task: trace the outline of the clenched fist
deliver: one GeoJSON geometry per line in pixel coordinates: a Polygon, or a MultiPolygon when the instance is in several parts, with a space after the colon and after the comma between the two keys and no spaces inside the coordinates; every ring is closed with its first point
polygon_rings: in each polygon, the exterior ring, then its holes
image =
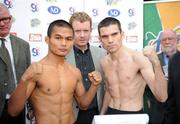
{"type": "Polygon", "coordinates": [[[153,63],[155,63],[159,61],[158,57],[155,50],[155,46],[153,45],[149,45],[151,46],[146,46],[143,50],[143,52],[144,56],[148,57],[149,60],[153,63]]]}
{"type": "Polygon", "coordinates": [[[94,71],[88,74],[89,78],[92,83],[92,84],[96,86],[100,84],[102,80],[101,74],[99,73],[100,72],[94,71]]]}

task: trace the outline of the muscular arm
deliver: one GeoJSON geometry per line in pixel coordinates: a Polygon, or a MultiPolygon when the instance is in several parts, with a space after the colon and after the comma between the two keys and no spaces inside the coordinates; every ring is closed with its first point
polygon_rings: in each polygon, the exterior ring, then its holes
{"type": "Polygon", "coordinates": [[[105,114],[107,110],[109,103],[110,99],[110,95],[108,89],[106,88],[105,90],[105,94],[104,94],[102,106],[100,112],[101,115],[105,114]]]}
{"type": "Polygon", "coordinates": [[[78,101],[80,108],[85,110],[89,108],[88,107],[92,101],[94,97],[96,94],[96,93],[98,86],[100,83],[102,79],[100,73],[99,73],[95,71],[90,73],[89,72],[89,77],[92,83],[88,91],[86,92],[82,82],[82,79],[81,78],[83,77],[79,76],[81,77],[77,85],[75,95],[77,101],[78,101]]]}
{"type": "Polygon", "coordinates": [[[167,98],[168,94],[167,96],[167,80],[166,80],[161,67],[160,62],[154,49],[153,46],[148,47],[144,52],[144,55],[148,57],[149,61],[147,60],[145,60],[145,62],[143,66],[144,66],[142,70],[141,71],[144,78],[148,84],[151,90],[155,96],[157,100],[161,102],[165,102],[167,98]],[[149,63],[150,62],[152,63],[149,63]]]}
{"type": "Polygon", "coordinates": [[[34,89],[36,84],[35,83],[35,78],[37,75],[37,71],[36,73],[37,69],[36,64],[32,64],[25,72],[22,77],[17,87],[13,93],[12,94],[9,100],[8,107],[8,111],[11,116],[16,116],[23,110],[24,106],[24,105],[26,101],[29,97],[34,89]]]}

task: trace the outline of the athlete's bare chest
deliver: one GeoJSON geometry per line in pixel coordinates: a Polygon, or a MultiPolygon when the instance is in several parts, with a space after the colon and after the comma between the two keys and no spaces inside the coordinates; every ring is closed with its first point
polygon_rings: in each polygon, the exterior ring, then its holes
{"type": "Polygon", "coordinates": [[[136,75],[138,71],[138,68],[137,67],[133,62],[129,61],[121,61],[123,62],[119,62],[115,64],[111,63],[113,64],[109,64],[107,65],[104,73],[105,73],[105,77],[107,78],[108,82],[114,83],[118,83],[131,82],[134,78],[136,75]]]}
{"type": "Polygon", "coordinates": [[[76,78],[72,76],[70,76],[70,72],[68,70],[64,70],[53,68],[47,68],[43,70],[43,71],[37,80],[37,85],[41,91],[45,92],[43,93],[51,94],[59,92],[75,92],[73,91],[76,84],[76,78]]]}

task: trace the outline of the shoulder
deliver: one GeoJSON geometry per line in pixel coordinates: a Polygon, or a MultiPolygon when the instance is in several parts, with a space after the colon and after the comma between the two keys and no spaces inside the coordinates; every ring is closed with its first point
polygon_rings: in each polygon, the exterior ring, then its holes
{"type": "Polygon", "coordinates": [[[43,67],[43,65],[39,62],[32,62],[30,66],[30,68],[33,68],[31,69],[37,72],[41,72],[43,67]]]}
{"type": "Polygon", "coordinates": [[[17,42],[25,45],[29,45],[29,43],[23,39],[14,35],[10,35],[10,39],[12,40],[19,41],[17,42]]]}
{"type": "Polygon", "coordinates": [[[150,63],[149,59],[145,56],[144,55],[142,51],[133,51],[132,54],[133,59],[136,64],[140,66],[145,66],[146,64],[150,64],[150,63]]]}
{"type": "Polygon", "coordinates": [[[107,51],[103,48],[101,48],[97,46],[90,45],[90,50],[93,52],[98,52],[98,55],[100,53],[105,54],[106,52],[107,51]]]}
{"type": "Polygon", "coordinates": [[[42,73],[43,68],[42,64],[41,64],[38,62],[33,62],[27,69],[23,75],[22,78],[24,80],[33,79],[42,73]]]}
{"type": "Polygon", "coordinates": [[[110,59],[110,57],[108,53],[107,55],[103,56],[100,61],[100,65],[103,67],[104,67],[109,63],[110,59]]]}
{"type": "Polygon", "coordinates": [[[80,75],[81,73],[79,69],[74,65],[69,63],[66,63],[67,67],[68,70],[70,74],[75,75],[80,75]]]}
{"type": "Polygon", "coordinates": [[[173,57],[175,57],[180,58],[180,51],[177,51],[174,55],[173,57]]]}
{"type": "Polygon", "coordinates": [[[145,57],[142,51],[137,51],[134,50],[132,51],[133,57],[145,57]]]}
{"type": "Polygon", "coordinates": [[[180,51],[177,51],[172,57],[170,60],[171,61],[179,63],[180,59],[180,51]]]}

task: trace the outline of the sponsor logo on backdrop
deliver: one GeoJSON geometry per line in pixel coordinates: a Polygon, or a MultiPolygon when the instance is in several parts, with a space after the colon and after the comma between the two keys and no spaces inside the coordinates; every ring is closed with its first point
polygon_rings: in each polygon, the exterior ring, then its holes
{"type": "Polygon", "coordinates": [[[45,0],[48,2],[57,2],[57,0],[45,0]]]}
{"type": "Polygon", "coordinates": [[[75,7],[69,7],[69,9],[70,15],[74,14],[75,10],[75,7]]]}
{"type": "Polygon", "coordinates": [[[128,30],[130,30],[134,29],[137,25],[135,22],[131,22],[129,23],[128,24],[128,30]]]}
{"type": "Polygon", "coordinates": [[[38,12],[39,11],[38,4],[39,3],[31,3],[31,11],[34,12],[38,12]]]}
{"type": "Polygon", "coordinates": [[[55,6],[51,6],[49,7],[48,8],[48,12],[51,14],[58,14],[62,11],[61,10],[59,7],[55,6]]]}
{"type": "Polygon", "coordinates": [[[99,14],[98,9],[92,9],[93,16],[98,16],[99,14]]]}
{"type": "Polygon", "coordinates": [[[31,21],[31,27],[38,27],[36,26],[40,25],[40,20],[37,18],[33,18],[35,19],[31,19],[30,23],[31,21]]]}
{"type": "Polygon", "coordinates": [[[130,17],[135,16],[135,12],[134,8],[132,8],[128,10],[128,14],[130,17]]]}
{"type": "Polygon", "coordinates": [[[137,43],[138,41],[138,36],[136,35],[132,36],[126,36],[126,42],[129,43],[137,43]]]}
{"type": "Polygon", "coordinates": [[[40,48],[39,47],[36,47],[32,48],[31,52],[32,50],[32,56],[34,56],[35,57],[40,55],[40,48]]]}
{"type": "Polygon", "coordinates": [[[29,41],[32,42],[42,42],[42,34],[36,34],[30,33],[29,36],[29,41]]]}
{"type": "Polygon", "coordinates": [[[116,9],[111,9],[108,11],[108,15],[114,17],[116,17],[120,15],[120,11],[116,9]]]}
{"type": "Polygon", "coordinates": [[[9,8],[12,8],[13,6],[13,0],[4,0],[4,4],[9,8]]]}
{"type": "Polygon", "coordinates": [[[111,6],[112,5],[117,5],[120,0],[105,0],[106,4],[111,6]]]}

